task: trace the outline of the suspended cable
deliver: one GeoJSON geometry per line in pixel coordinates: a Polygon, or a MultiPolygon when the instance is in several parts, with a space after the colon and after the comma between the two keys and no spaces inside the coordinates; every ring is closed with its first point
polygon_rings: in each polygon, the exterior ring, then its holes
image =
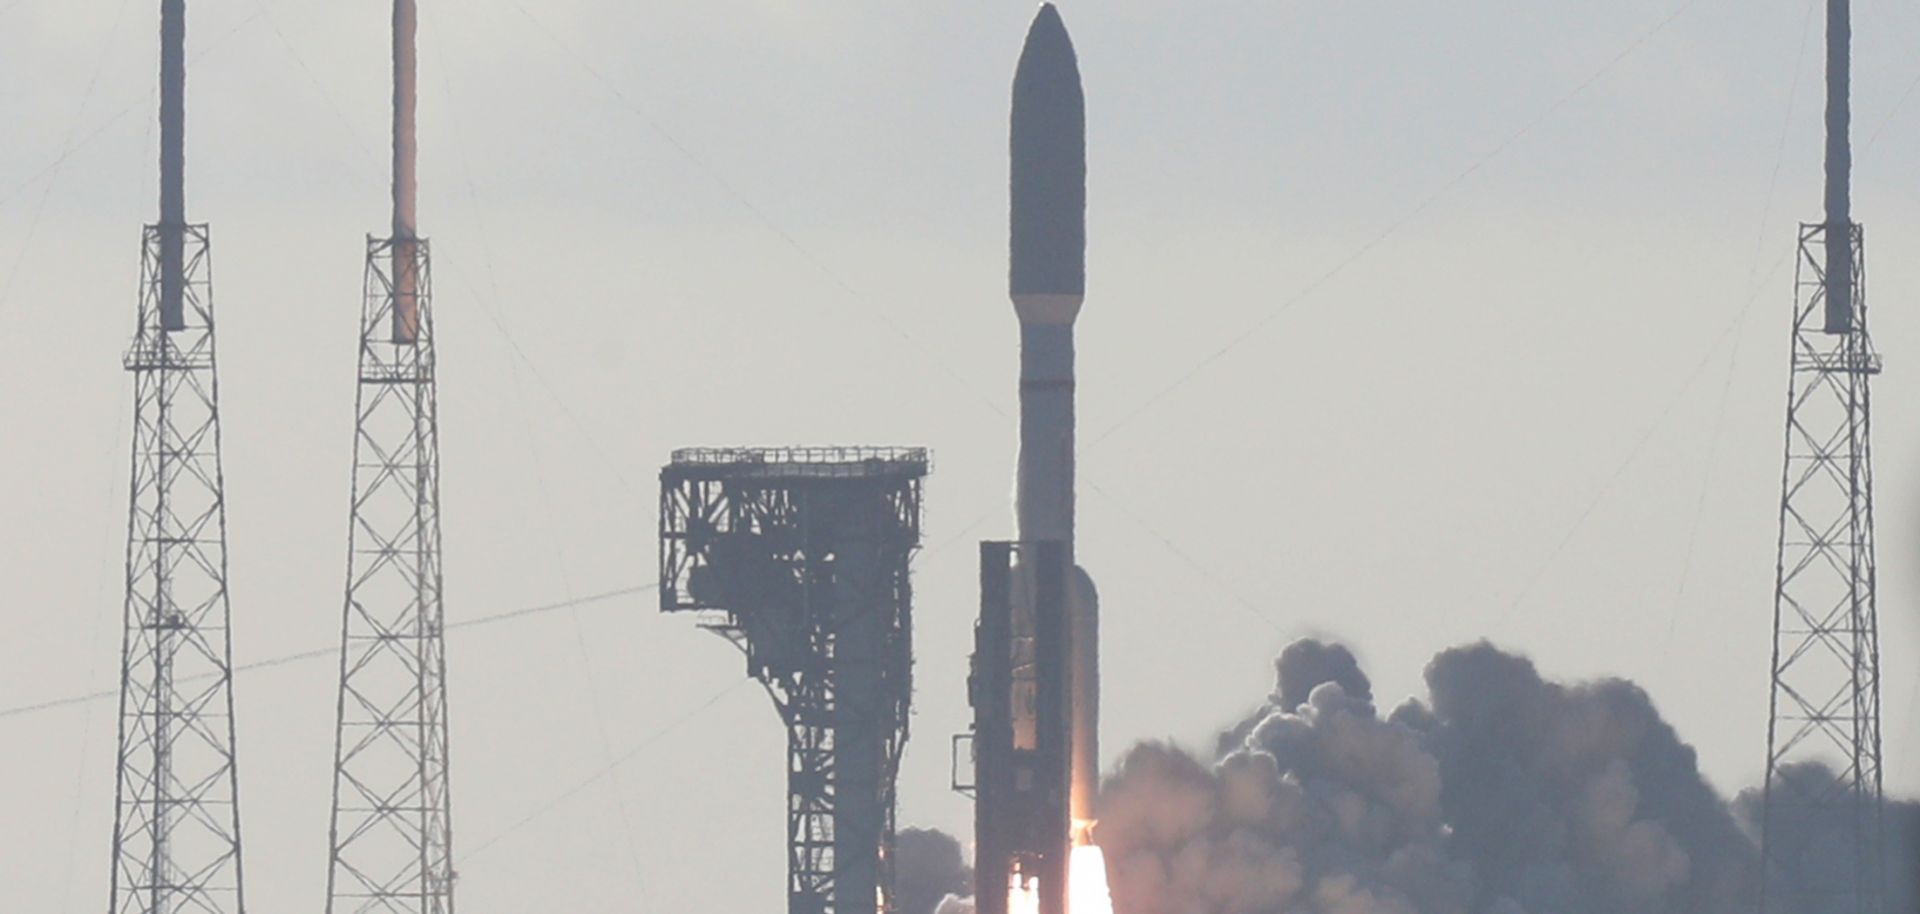
{"type": "MultiPolygon", "coordinates": [[[[657,583],[606,591],[570,600],[518,609],[447,624],[447,630],[484,627],[507,621],[546,614],[579,606],[657,590],[657,583]]],[[[120,691],[116,689],[88,693],[0,710],[0,720],[24,716],[44,711],[118,697],[120,691]]],[[[235,674],[279,667],[314,659],[338,657],[339,648],[335,646],[284,655],[233,667],[235,674]]]]}
{"type": "Polygon", "coordinates": [[[1701,1],[1684,0],[1670,15],[1641,35],[1594,73],[1421,200],[1417,204],[1294,295],[1279,302],[1263,316],[1204,359],[1095,436],[1082,448],[1083,452],[1094,449],[1151,410],[1154,406],[1204,373],[1216,363],[1245,344],[1293,308],[1312,297],[1466,181],[1527,136],[1594,85],[1701,1]]]}
{"type": "Polygon", "coordinates": [[[502,840],[561,806],[596,783],[617,771],[622,766],[635,759],[674,732],[743,687],[756,682],[745,678],[733,682],[702,703],[653,733],[639,744],[584,779],[576,783],[507,827],[456,858],[456,862],[463,862],[484,852],[502,840]]]}

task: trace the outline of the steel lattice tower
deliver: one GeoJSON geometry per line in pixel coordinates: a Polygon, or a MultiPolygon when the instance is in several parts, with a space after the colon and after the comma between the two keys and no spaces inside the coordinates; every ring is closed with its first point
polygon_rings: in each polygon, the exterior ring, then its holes
{"type": "Polygon", "coordinates": [[[331,914],[450,914],[454,909],[443,620],[437,408],[429,246],[415,231],[414,137],[416,8],[413,0],[394,0],[394,237],[368,240],[359,353],[348,575],[343,624],[327,910],[331,914]]]}
{"type": "Polygon", "coordinates": [[[1882,367],[1867,330],[1863,231],[1850,216],[1849,77],[1850,13],[1847,0],[1829,0],[1829,51],[1826,222],[1801,226],[1781,509],[1763,834],[1763,911],[1775,914],[1883,914],[1884,835],[1871,444],[1870,380],[1882,367]]]}
{"type": "Polygon", "coordinates": [[[884,914],[892,910],[896,779],[907,732],[911,685],[911,558],[920,544],[921,483],[930,466],[924,449],[681,450],[662,472],[660,593],[663,611],[703,613],[703,627],[727,637],[747,655],[749,672],[766,686],[788,729],[788,914],[884,914]]]}
{"type": "Polygon", "coordinates": [[[110,909],[114,914],[244,913],[231,669],[225,514],[208,229],[186,221],[184,188],[185,0],[162,0],[161,219],[144,230],[138,329],[123,363],[135,380],[135,404],[110,909]]]}

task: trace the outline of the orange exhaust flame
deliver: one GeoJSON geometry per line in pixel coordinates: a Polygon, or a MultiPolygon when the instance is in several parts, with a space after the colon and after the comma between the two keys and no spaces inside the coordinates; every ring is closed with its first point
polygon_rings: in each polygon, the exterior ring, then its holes
{"type": "Polygon", "coordinates": [[[1017,874],[1012,877],[1009,890],[1008,914],[1039,914],[1040,905],[1039,882],[1037,878],[1023,879],[1017,874]]]}
{"type": "Polygon", "coordinates": [[[1107,866],[1101,849],[1098,845],[1084,844],[1072,848],[1069,864],[1068,907],[1071,914],[1114,914],[1109,890],[1107,866]]]}

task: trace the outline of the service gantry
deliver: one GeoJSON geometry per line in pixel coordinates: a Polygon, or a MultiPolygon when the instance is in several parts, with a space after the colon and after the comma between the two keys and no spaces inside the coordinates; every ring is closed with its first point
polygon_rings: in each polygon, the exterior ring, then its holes
{"type": "Polygon", "coordinates": [[[660,596],[663,612],[699,612],[702,626],[727,638],[746,654],[748,673],[766,686],[788,731],[788,914],[886,914],[891,908],[896,776],[907,732],[911,684],[911,560],[920,544],[922,481],[930,470],[928,453],[922,449],[795,448],[678,451],[661,475],[660,596]]]}

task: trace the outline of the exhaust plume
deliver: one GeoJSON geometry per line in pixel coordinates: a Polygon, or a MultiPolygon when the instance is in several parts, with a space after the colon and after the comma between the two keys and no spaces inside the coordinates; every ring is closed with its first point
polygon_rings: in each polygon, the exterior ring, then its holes
{"type": "Polygon", "coordinates": [[[937,830],[907,828],[898,833],[895,840],[894,858],[896,887],[896,904],[900,914],[933,914],[946,897],[969,895],[972,890],[973,873],[967,864],[961,843],[955,838],[937,830]]]}
{"type": "MultiPolygon", "coordinates": [[[[1920,802],[1888,800],[1885,805],[1885,896],[1881,909],[1889,914],[1920,912],[1920,802]]],[[[1851,818],[1826,809],[1828,822],[1808,822],[1803,818],[1784,833],[1798,838],[1813,837],[1808,846],[1783,848],[1794,862],[1793,870],[1806,878],[1830,884],[1843,883],[1852,861],[1837,858],[1827,850],[1851,844],[1850,835],[1842,844],[1842,830],[1852,828],[1851,818]]],[[[1778,776],[1794,783],[1787,796],[1810,796],[1799,791],[1820,790],[1840,782],[1834,771],[1815,765],[1801,765],[1782,768],[1778,776]]],[[[1758,787],[1743,791],[1734,803],[1737,813],[1752,835],[1759,835],[1763,810],[1763,791],[1758,787]]],[[[1803,805],[1793,811],[1803,817],[1809,812],[1803,805]]],[[[1774,813],[1776,819],[1788,813],[1777,806],[1774,813]]]]}
{"type": "MultiPolygon", "coordinates": [[[[1662,718],[1644,690],[1622,679],[1563,685],[1543,679],[1529,660],[1483,643],[1442,652],[1425,669],[1427,693],[1382,716],[1372,702],[1371,685],[1349,651],[1337,645],[1304,640],[1288,648],[1277,663],[1277,688],[1264,707],[1227,733],[1215,759],[1202,759],[1170,745],[1146,742],[1129,751],[1103,788],[1098,839],[1111,862],[1114,908],[1121,914],[1750,914],[1758,904],[1755,796],[1729,804],[1701,777],[1694,752],[1662,718]]],[[[1912,887],[1920,806],[1889,803],[1889,911],[1916,911],[1912,887]]]]}

